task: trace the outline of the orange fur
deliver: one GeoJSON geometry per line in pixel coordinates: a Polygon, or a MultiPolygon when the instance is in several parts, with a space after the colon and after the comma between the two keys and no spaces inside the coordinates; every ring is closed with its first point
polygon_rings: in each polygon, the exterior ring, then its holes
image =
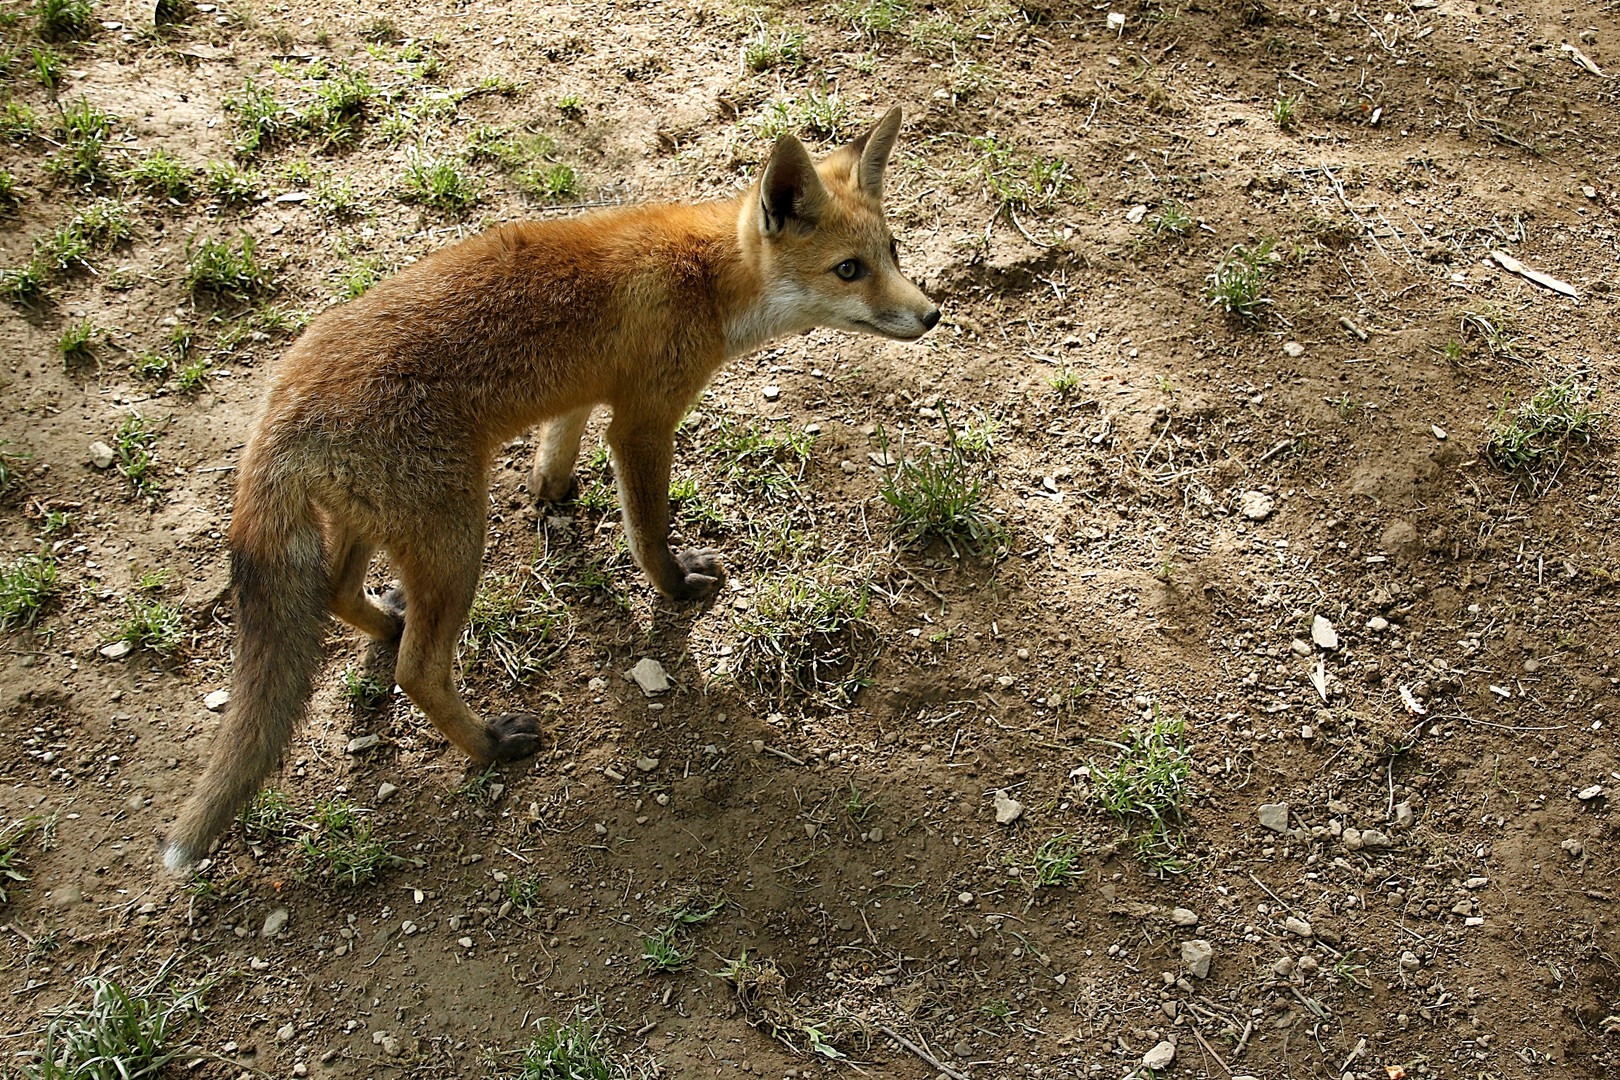
{"type": "Polygon", "coordinates": [[[309,642],[328,610],[380,640],[400,639],[395,681],[445,734],[477,763],[510,760],[538,747],[538,721],[525,713],[485,721],[467,709],[453,682],[454,648],[476,589],[485,533],[489,460],[498,447],[543,421],[531,485],[541,499],[562,499],[570,489],[580,436],[592,408],[606,404],[614,417],[607,433],[632,553],[655,585],[674,600],[699,599],[715,590],[723,571],[716,551],[672,552],[668,546],[668,486],[674,431],[681,417],[722,363],[777,336],[824,325],[910,340],[937,323],[938,309],[899,271],[881,204],[883,171],[900,125],[896,108],[864,136],[815,165],[791,135],[779,140],[757,184],[737,200],[605,210],[564,221],[505,225],[426,257],[361,297],[314,320],[277,367],[239,468],[237,502],[229,538],[239,599],[238,658],[232,704],[203,778],[170,834],[164,862],[176,871],[198,858],[275,763],[305,705],[320,651],[309,642]],[[361,590],[370,557],[379,548],[389,553],[403,586],[379,603],[361,590]]]}

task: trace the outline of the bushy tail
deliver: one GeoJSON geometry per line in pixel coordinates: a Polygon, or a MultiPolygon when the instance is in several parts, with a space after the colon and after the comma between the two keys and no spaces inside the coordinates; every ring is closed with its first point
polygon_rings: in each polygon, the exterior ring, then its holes
{"type": "Polygon", "coordinates": [[[287,491],[287,482],[245,483],[239,492],[230,533],[232,578],[237,604],[236,648],[230,703],[215,738],[207,769],[169,832],[163,853],[164,867],[179,874],[199,860],[278,763],[296,725],[304,714],[322,657],[324,625],[329,606],[329,577],[321,529],[303,491],[287,491]]]}

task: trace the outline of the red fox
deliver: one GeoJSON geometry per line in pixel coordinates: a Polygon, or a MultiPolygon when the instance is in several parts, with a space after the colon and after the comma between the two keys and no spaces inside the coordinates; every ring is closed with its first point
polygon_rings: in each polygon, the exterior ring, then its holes
{"type": "Polygon", "coordinates": [[[476,764],[511,761],[539,749],[538,717],[518,712],[484,720],[463,703],[454,678],[455,649],[477,587],[485,538],[489,467],[497,448],[543,421],[529,487],[540,501],[568,496],[583,431],[595,405],[613,410],[607,437],[631,554],[659,591],[675,601],[698,600],[714,592],[724,572],[718,551],[669,548],[669,481],[676,425],[720,366],[772,339],[822,326],[904,340],[916,340],[938,323],[939,309],[902,273],[882,206],[884,175],[902,120],[896,107],[863,135],[816,163],[793,135],[779,137],[756,183],[737,200],[617,208],[557,221],[505,225],[424,258],[364,295],[313,320],[276,368],[241,460],[228,543],[238,610],[234,687],[205,772],[168,835],[162,861],[179,873],[199,859],[278,762],[312,692],[329,612],[382,642],[397,642],[396,684],[476,764]],[[386,551],[401,585],[375,600],[362,585],[376,550],[386,551]]]}

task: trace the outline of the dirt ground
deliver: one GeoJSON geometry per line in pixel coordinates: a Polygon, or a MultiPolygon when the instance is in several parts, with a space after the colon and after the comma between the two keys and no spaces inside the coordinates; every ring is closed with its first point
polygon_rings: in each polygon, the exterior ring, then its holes
{"type": "Polygon", "coordinates": [[[1615,941],[1620,482],[1608,409],[1620,388],[1616,159],[1620,136],[1620,8],[1613,3],[1210,4],[1068,5],[637,3],[159,5],[111,3],[50,44],[34,7],[6,4],[3,265],[0,566],[55,566],[56,582],[0,641],[0,881],[1,1071],[27,1068],[45,1021],[99,978],[207,989],[174,1076],[518,1076],[537,1020],[589,1017],[619,1076],[1147,1077],[1519,1078],[1620,1075],[1620,962],[1615,941]],[[887,195],[905,266],[944,309],[942,326],[914,346],[817,331],[738,360],[715,381],[676,446],[681,532],[725,550],[730,577],[721,600],[697,609],[660,603],[626,555],[594,422],[574,503],[535,508],[521,441],[494,462],[485,625],[507,628],[462,649],[464,685],[477,709],[540,711],[550,734],[539,757],[481,777],[390,687],[368,682],[364,646],[335,623],[321,688],[268,799],[188,883],[163,876],[155,846],[208,752],[231,665],[224,549],[234,463],[269,368],[305,319],[410,260],[498,221],[623,200],[720,197],[745,184],[780,128],[828,150],[894,103],[908,112],[887,195]],[[993,533],[976,554],[897,533],[884,470],[949,443],[948,422],[963,430],[993,533]],[[752,678],[784,583],[804,578],[867,600],[841,631],[808,640],[859,692],[802,697],[752,678]],[[204,240],[237,244],[254,239],[259,269],[225,280],[198,273],[204,240]],[[372,880],[345,886],[322,836],[365,840],[383,864],[372,880]],[[1250,319],[1210,303],[1222,261],[1253,276],[1250,319]],[[1174,789],[1152,812],[1109,811],[1153,781],[1137,753],[1174,789]],[[674,686],[650,697],[624,675],[644,657],[661,662],[674,686]],[[1508,270],[1492,251],[1557,280],[1562,292],[1508,270]]]}

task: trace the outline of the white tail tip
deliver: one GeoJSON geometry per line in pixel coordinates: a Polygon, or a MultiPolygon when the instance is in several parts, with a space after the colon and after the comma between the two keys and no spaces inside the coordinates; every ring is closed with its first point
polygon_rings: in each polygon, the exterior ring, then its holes
{"type": "Polygon", "coordinates": [[[193,865],[197,861],[195,857],[175,844],[166,845],[162,853],[162,860],[164,867],[169,873],[182,877],[193,865]]]}

